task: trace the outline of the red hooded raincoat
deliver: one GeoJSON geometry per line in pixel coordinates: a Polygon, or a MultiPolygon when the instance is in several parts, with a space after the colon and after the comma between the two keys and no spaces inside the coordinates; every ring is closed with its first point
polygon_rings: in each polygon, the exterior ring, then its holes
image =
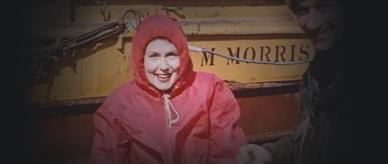
{"type": "Polygon", "coordinates": [[[235,163],[235,156],[240,146],[246,143],[245,137],[241,129],[236,124],[240,115],[240,110],[237,102],[227,84],[221,79],[211,73],[194,72],[187,45],[187,40],[177,21],[164,15],[151,15],[137,27],[137,31],[132,41],[133,45],[132,52],[132,66],[135,79],[124,84],[113,91],[106,99],[103,104],[96,112],[94,116],[95,131],[91,154],[90,163],[99,163],[103,164],[114,163],[170,164],[198,164],[217,163],[224,164],[235,163]],[[176,46],[181,63],[177,81],[171,90],[168,96],[163,96],[161,92],[153,87],[146,79],[143,64],[143,57],[147,44],[156,37],[168,38],[176,46]]]}

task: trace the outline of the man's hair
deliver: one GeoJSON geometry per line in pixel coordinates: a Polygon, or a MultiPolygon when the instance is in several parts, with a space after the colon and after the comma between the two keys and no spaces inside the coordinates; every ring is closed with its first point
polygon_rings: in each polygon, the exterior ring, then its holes
{"type": "Polygon", "coordinates": [[[291,9],[294,14],[297,14],[297,11],[298,5],[302,2],[307,0],[285,0],[285,4],[291,9]]]}
{"type": "MultiPolygon", "coordinates": [[[[289,8],[295,13],[296,13],[296,10],[299,4],[305,1],[309,1],[307,0],[285,0],[285,4],[288,5],[289,8]]],[[[344,0],[331,0],[336,2],[338,2],[336,3],[343,4],[344,2],[344,0]]],[[[327,0],[319,0],[322,1],[329,1],[327,0]]]]}

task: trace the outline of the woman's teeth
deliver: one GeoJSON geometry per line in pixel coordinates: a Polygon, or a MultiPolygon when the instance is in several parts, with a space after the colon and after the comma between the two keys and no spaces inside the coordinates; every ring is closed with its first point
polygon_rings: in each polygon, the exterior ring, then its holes
{"type": "Polygon", "coordinates": [[[168,80],[170,78],[170,74],[156,74],[156,75],[160,81],[164,82],[168,80]]]}

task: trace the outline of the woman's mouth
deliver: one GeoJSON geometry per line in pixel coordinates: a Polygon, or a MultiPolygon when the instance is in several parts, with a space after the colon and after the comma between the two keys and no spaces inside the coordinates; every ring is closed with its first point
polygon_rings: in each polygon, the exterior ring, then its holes
{"type": "Polygon", "coordinates": [[[170,73],[166,74],[155,74],[155,75],[158,79],[160,82],[166,82],[170,79],[171,75],[170,73]]]}

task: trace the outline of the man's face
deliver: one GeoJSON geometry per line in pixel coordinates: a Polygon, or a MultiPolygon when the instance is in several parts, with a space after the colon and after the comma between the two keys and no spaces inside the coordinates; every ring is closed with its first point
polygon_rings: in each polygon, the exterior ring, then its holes
{"type": "Polygon", "coordinates": [[[290,6],[294,13],[297,15],[299,24],[305,32],[309,34],[317,50],[327,50],[333,48],[339,41],[343,35],[344,23],[343,15],[341,13],[339,4],[334,0],[291,0],[291,4],[290,6]]]}
{"type": "Polygon", "coordinates": [[[162,91],[168,90],[174,85],[178,78],[177,76],[180,65],[180,60],[177,51],[176,47],[166,39],[155,39],[148,43],[145,51],[144,60],[144,64],[145,74],[148,81],[156,88],[162,91]]]}

